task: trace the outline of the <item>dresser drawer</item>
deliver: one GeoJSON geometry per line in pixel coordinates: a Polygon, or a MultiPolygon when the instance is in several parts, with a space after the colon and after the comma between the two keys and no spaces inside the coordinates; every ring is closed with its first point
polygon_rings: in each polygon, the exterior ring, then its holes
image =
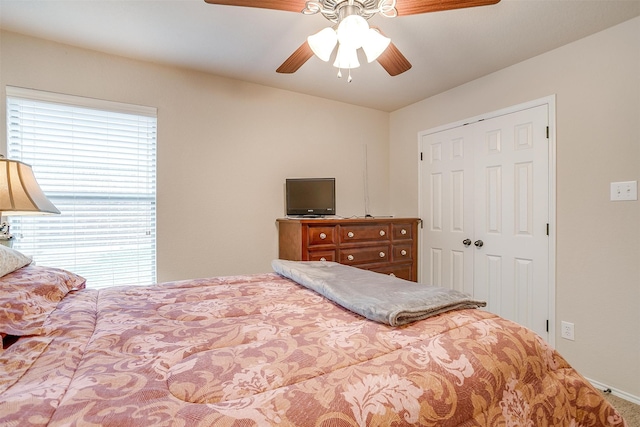
{"type": "Polygon", "coordinates": [[[402,244],[397,244],[393,246],[393,259],[392,257],[393,262],[409,261],[413,260],[413,252],[411,244],[401,245],[402,244]]]}
{"type": "Polygon", "coordinates": [[[334,245],[337,241],[336,237],[337,233],[337,227],[333,226],[308,226],[308,246],[329,245],[334,245]]]}
{"type": "Polygon", "coordinates": [[[394,241],[399,240],[410,240],[414,238],[412,231],[413,227],[411,223],[402,223],[398,224],[392,224],[392,235],[394,241]]]}
{"type": "Polygon", "coordinates": [[[383,274],[392,275],[399,278],[406,280],[412,281],[416,281],[418,277],[413,277],[413,269],[411,264],[403,264],[399,265],[391,265],[379,267],[369,268],[369,270],[377,272],[383,274]]]}
{"type": "Polygon", "coordinates": [[[340,227],[340,243],[353,243],[377,241],[390,241],[390,228],[389,224],[372,224],[370,225],[348,225],[340,227]]]}
{"type": "Polygon", "coordinates": [[[336,261],[337,257],[336,256],[336,250],[311,250],[307,252],[307,261],[336,261]]]}
{"type": "Polygon", "coordinates": [[[340,258],[339,262],[343,264],[351,265],[381,262],[388,262],[390,259],[389,253],[390,247],[387,245],[379,245],[377,246],[368,247],[360,248],[362,247],[354,248],[341,248],[340,253],[340,258]]]}

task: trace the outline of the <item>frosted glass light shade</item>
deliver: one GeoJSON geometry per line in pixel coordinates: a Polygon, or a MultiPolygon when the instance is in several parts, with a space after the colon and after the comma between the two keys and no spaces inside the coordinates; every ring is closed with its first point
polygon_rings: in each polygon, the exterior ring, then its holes
{"type": "Polygon", "coordinates": [[[37,182],[30,165],[17,161],[4,159],[0,159],[0,211],[3,216],[14,215],[25,215],[44,214],[48,213],[59,214],[60,212],[47,198],[41,189],[37,182]]]}
{"type": "Polygon", "coordinates": [[[323,61],[327,62],[337,43],[337,33],[330,27],[328,27],[315,34],[308,37],[307,41],[311,49],[316,56],[323,61]]]}
{"type": "Polygon", "coordinates": [[[357,50],[347,45],[339,44],[335,62],[334,62],[333,66],[342,69],[349,69],[356,68],[360,66],[357,56],[357,50]]]}
{"type": "Polygon", "coordinates": [[[336,32],[340,45],[345,45],[357,49],[361,47],[364,40],[367,36],[367,31],[369,30],[369,26],[365,19],[358,15],[350,15],[343,19],[340,23],[336,32]]]}
{"type": "Polygon", "coordinates": [[[391,42],[390,38],[385,37],[379,32],[373,28],[369,28],[362,44],[362,48],[364,51],[368,61],[370,63],[376,60],[387,48],[391,42]]]}

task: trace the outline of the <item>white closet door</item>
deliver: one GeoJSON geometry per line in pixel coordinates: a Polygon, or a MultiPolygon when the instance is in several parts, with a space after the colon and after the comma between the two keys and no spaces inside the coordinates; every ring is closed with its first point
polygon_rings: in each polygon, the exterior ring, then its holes
{"type": "Polygon", "coordinates": [[[468,126],[463,126],[424,136],[422,140],[423,161],[428,163],[428,167],[422,168],[424,174],[422,178],[422,201],[425,205],[421,211],[429,213],[424,224],[426,245],[422,253],[428,266],[428,283],[438,286],[442,286],[473,294],[473,252],[470,246],[474,223],[473,209],[474,149],[473,135],[468,126]]]}
{"type": "Polygon", "coordinates": [[[549,147],[546,133],[549,121],[547,104],[434,133],[421,135],[422,155],[420,209],[424,224],[422,240],[422,278],[429,284],[460,290],[487,301],[487,310],[527,326],[548,340],[547,324],[549,301],[548,289],[549,241],[547,226],[549,219],[549,147]]]}
{"type": "Polygon", "coordinates": [[[548,242],[547,230],[549,205],[548,141],[546,134],[548,119],[548,107],[544,105],[474,124],[475,151],[474,156],[474,242],[482,242],[482,246],[474,246],[474,296],[488,301],[487,309],[535,330],[539,334],[546,338],[546,322],[548,318],[548,242]]]}

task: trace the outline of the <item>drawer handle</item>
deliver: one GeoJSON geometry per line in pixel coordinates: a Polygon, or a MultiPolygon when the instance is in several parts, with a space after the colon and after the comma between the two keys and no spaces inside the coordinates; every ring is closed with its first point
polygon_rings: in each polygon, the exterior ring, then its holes
{"type": "Polygon", "coordinates": [[[384,230],[380,230],[379,233],[381,237],[384,236],[385,236],[386,232],[384,230]]]}
{"type": "Polygon", "coordinates": [[[407,234],[407,230],[405,229],[401,229],[401,233],[402,235],[406,235],[407,234]]]}
{"type": "Polygon", "coordinates": [[[347,235],[349,238],[353,238],[354,237],[354,233],[350,231],[347,233],[347,235]]]}
{"type": "Polygon", "coordinates": [[[320,260],[321,261],[326,261],[326,258],[325,257],[321,257],[320,260]]]}
{"type": "Polygon", "coordinates": [[[348,255],[347,258],[349,261],[353,261],[354,260],[354,256],[352,255],[348,255]]]}
{"type": "Polygon", "coordinates": [[[319,237],[323,240],[327,238],[325,237],[327,237],[325,233],[320,233],[319,237]]]}
{"type": "Polygon", "coordinates": [[[403,249],[402,251],[401,249],[401,254],[402,256],[406,256],[407,255],[407,251],[403,249]]]}
{"type": "Polygon", "coordinates": [[[385,252],[382,252],[382,250],[379,254],[380,258],[384,258],[386,256],[385,252]]]}

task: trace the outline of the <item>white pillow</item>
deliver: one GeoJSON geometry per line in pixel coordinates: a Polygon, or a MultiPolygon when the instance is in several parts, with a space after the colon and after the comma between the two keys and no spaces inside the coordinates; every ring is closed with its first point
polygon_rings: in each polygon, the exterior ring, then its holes
{"type": "Polygon", "coordinates": [[[32,262],[32,258],[21,253],[21,252],[0,244],[0,277],[12,272],[29,264],[32,262]]]}

